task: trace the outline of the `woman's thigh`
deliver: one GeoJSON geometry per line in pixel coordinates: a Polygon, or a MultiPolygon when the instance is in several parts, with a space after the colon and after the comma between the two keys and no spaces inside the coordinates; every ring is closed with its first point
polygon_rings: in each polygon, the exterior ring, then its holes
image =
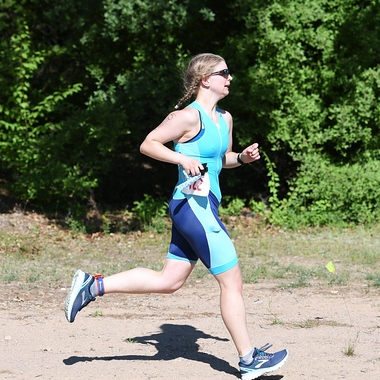
{"type": "Polygon", "coordinates": [[[172,237],[168,256],[174,259],[185,260],[195,263],[199,258],[210,271],[214,275],[221,273],[234,267],[237,263],[237,257],[235,248],[223,224],[220,220],[217,214],[218,202],[211,196],[207,197],[191,197],[187,199],[179,200],[172,200],[170,209],[173,222],[172,237]]]}

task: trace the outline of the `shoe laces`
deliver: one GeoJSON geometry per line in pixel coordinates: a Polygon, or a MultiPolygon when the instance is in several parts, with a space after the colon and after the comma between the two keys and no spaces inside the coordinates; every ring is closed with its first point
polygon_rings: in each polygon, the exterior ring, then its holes
{"type": "Polygon", "coordinates": [[[268,344],[266,344],[257,350],[263,352],[264,352],[271,347],[272,347],[272,344],[266,343],[268,344]]]}
{"type": "Polygon", "coordinates": [[[266,353],[265,351],[272,347],[272,344],[266,343],[268,344],[266,344],[258,349],[256,347],[256,355],[255,353],[254,358],[259,356],[263,357],[264,356],[269,358],[273,356],[273,354],[266,353]]]}

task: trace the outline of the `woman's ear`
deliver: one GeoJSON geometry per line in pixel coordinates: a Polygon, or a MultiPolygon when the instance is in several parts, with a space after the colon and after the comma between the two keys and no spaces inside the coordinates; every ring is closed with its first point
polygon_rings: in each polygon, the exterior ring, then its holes
{"type": "Polygon", "coordinates": [[[201,81],[201,85],[204,87],[208,88],[210,85],[209,76],[205,77],[203,77],[201,81]]]}

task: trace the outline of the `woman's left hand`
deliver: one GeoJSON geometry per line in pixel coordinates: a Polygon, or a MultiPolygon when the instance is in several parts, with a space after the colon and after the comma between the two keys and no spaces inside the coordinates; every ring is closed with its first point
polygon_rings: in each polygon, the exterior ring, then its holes
{"type": "Polygon", "coordinates": [[[240,156],[240,157],[244,163],[249,163],[260,159],[259,145],[256,143],[254,143],[243,150],[240,156]]]}

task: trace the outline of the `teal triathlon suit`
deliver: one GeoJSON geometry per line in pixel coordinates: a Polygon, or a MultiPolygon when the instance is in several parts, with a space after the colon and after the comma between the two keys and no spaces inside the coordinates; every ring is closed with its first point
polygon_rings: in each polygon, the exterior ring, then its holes
{"type": "MultiPolygon", "coordinates": [[[[187,156],[199,160],[202,164],[207,163],[208,172],[210,183],[210,190],[207,195],[186,194],[177,188],[174,191],[169,206],[169,210],[172,221],[172,235],[167,258],[195,263],[199,258],[214,276],[234,267],[238,261],[235,249],[225,227],[218,216],[218,209],[221,199],[221,193],[219,183],[219,174],[222,168],[222,160],[229,145],[229,132],[227,124],[220,110],[217,108],[218,118],[218,124],[215,124],[198,103],[194,102],[187,107],[193,107],[199,111],[200,119],[200,131],[195,137],[184,143],[174,143],[174,150],[187,156]]],[[[187,180],[180,165],[178,169],[179,177],[177,186],[187,180]]]]}

